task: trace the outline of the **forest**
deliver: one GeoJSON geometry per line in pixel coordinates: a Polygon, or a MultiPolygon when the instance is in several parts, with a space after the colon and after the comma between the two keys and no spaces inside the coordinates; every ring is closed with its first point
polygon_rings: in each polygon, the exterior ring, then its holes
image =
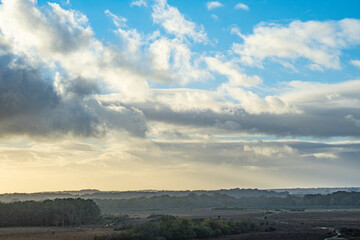
{"type": "Polygon", "coordinates": [[[100,209],[93,200],[75,199],[67,198],[69,199],[60,199],[40,201],[30,201],[7,203],[0,203],[0,227],[25,226],[71,226],[88,224],[98,222],[100,215],[100,209]]]}

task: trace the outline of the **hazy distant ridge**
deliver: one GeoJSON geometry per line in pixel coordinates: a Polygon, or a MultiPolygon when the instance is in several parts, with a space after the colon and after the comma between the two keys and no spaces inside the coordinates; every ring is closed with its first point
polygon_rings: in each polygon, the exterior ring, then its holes
{"type": "Polygon", "coordinates": [[[191,194],[203,195],[203,194],[211,196],[215,194],[224,194],[234,198],[253,197],[267,196],[268,197],[286,197],[289,195],[321,194],[328,194],[339,191],[352,192],[350,191],[360,192],[360,187],[350,187],[348,188],[305,188],[283,189],[262,190],[256,189],[241,189],[237,188],[233,189],[207,190],[198,190],[192,191],[188,190],[184,191],[165,191],[167,190],[159,191],[155,190],[133,191],[101,191],[93,189],[89,189],[76,191],[41,192],[35,193],[12,193],[0,194],[0,202],[9,202],[30,200],[41,201],[39,200],[62,198],[72,198],[95,199],[121,199],[144,198],[149,198],[159,196],[183,197],[188,196],[191,194]]]}

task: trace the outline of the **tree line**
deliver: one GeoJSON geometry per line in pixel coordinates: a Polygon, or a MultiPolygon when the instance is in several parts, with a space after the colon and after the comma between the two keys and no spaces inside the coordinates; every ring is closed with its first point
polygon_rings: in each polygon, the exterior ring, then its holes
{"type": "Polygon", "coordinates": [[[100,214],[100,209],[93,200],[77,199],[68,198],[66,199],[61,199],[38,201],[30,201],[7,203],[0,203],[0,227],[25,226],[71,226],[95,223],[95,222],[99,220],[100,214]]]}
{"type": "Polygon", "coordinates": [[[270,197],[266,196],[237,198],[226,195],[217,193],[210,195],[203,194],[199,195],[192,193],[187,196],[181,197],[174,197],[166,195],[148,198],[138,198],[117,200],[115,199],[95,199],[95,201],[99,206],[103,213],[121,213],[121,211],[130,209],[145,210],[170,209],[178,208],[179,209],[185,209],[203,207],[213,207],[217,208],[234,207],[244,208],[248,207],[259,208],[294,208],[329,207],[360,207],[360,192],[350,192],[341,191],[326,195],[316,194],[309,194],[302,197],[290,195],[286,197],[270,197]]]}

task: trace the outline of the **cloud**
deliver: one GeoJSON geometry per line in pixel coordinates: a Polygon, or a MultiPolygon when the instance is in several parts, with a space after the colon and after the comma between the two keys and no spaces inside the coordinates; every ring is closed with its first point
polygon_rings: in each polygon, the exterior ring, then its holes
{"type": "Polygon", "coordinates": [[[284,114],[288,113],[293,114],[301,113],[301,111],[298,107],[290,105],[279,97],[275,96],[267,96],[264,98],[259,97],[257,94],[251,91],[246,91],[240,88],[232,87],[224,83],[220,88],[220,90],[234,99],[239,102],[240,106],[247,112],[250,114],[260,114],[264,113],[277,114],[284,114]]]}
{"type": "Polygon", "coordinates": [[[110,89],[123,93],[124,97],[137,98],[146,96],[148,86],[143,72],[138,70],[143,68],[138,64],[132,63],[125,59],[124,54],[112,46],[107,46],[96,39],[92,30],[88,23],[87,17],[76,11],[63,9],[58,5],[54,3],[49,3],[49,8],[38,8],[33,2],[25,0],[17,0],[13,1],[3,1],[0,8],[0,18],[6,20],[9,24],[0,24],[3,39],[7,42],[13,53],[28,57],[34,64],[45,65],[51,69],[61,66],[61,72],[65,71],[67,75],[74,79],[83,79],[87,81],[102,85],[99,89],[103,91],[110,89]],[[136,93],[130,89],[137,89],[136,93]]]}
{"type": "Polygon", "coordinates": [[[94,99],[94,95],[103,93],[111,86],[123,93],[122,98],[130,97],[132,91],[136,97],[141,96],[141,86],[147,86],[146,80],[139,74],[134,71],[135,65],[126,64],[122,61],[120,52],[104,45],[95,39],[84,15],[75,11],[62,9],[58,4],[49,3],[49,8],[37,8],[34,2],[22,0],[4,1],[0,6],[0,19],[7,18],[7,24],[0,24],[1,33],[0,38],[1,47],[0,58],[2,63],[0,71],[2,87],[0,93],[2,118],[0,126],[0,132],[1,136],[23,134],[36,137],[45,136],[49,137],[64,136],[68,135],[86,137],[102,137],[110,130],[117,130],[137,136],[144,136],[147,129],[146,120],[139,110],[131,107],[123,108],[102,105],[94,99]],[[126,75],[121,84],[117,82],[126,75]],[[137,88],[136,93],[132,90],[137,88]]]}
{"type": "Polygon", "coordinates": [[[132,1],[130,4],[130,6],[136,6],[141,7],[142,6],[147,7],[147,4],[146,0],[139,0],[135,1],[132,1]]]}
{"type": "Polygon", "coordinates": [[[254,28],[254,33],[246,36],[241,34],[244,42],[242,44],[234,43],[232,47],[233,51],[240,56],[242,63],[250,65],[261,66],[266,59],[270,60],[274,59],[286,59],[295,60],[299,58],[304,58],[310,61],[312,68],[316,70],[320,68],[337,69],[341,69],[340,60],[341,50],[360,44],[360,20],[354,19],[344,19],[339,21],[314,21],[302,22],[297,20],[292,22],[286,26],[278,24],[266,23],[261,23],[254,28]]]}
{"type": "Polygon", "coordinates": [[[235,5],[234,9],[236,10],[241,9],[242,10],[249,11],[250,10],[248,6],[242,3],[239,3],[235,5]]]}
{"type": "Polygon", "coordinates": [[[353,115],[349,114],[350,115],[346,115],[345,118],[347,120],[354,123],[356,125],[354,126],[360,127],[360,120],[353,117],[353,115]]]}
{"type": "Polygon", "coordinates": [[[105,9],[105,14],[112,18],[113,22],[117,27],[121,27],[125,26],[125,25],[127,21],[127,19],[123,17],[120,17],[112,13],[107,9],[106,11],[105,9]]]}
{"type": "Polygon", "coordinates": [[[12,120],[22,115],[31,117],[34,113],[34,116],[38,115],[42,115],[42,113],[50,110],[58,104],[60,100],[53,88],[53,86],[46,81],[47,80],[42,78],[40,71],[27,66],[25,61],[21,59],[16,59],[15,56],[9,54],[0,56],[0,86],[1,84],[0,93],[0,112],[2,124],[0,125],[2,129],[10,127],[12,120]]]}
{"type": "Polygon", "coordinates": [[[325,109],[346,108],[350,109],[356,107],[356,103],[359,99],[356,93],[356,89],[360,87],[360,80],[354,80],[352,81],[348,81],[337,83],[332,84],[309,82],[293,81],[286,84],[291,88],[282,94],[282,97],[288,101],[294,103],[307,107],[320,107],[325,109]]]}
{"type": "Polygon", "coordinates": [[[256,85],[262,82],[260,78],[257,76],[247,76],[246,74],[240,73],[241,71],[238,66],[234,63],[229,61],[227,62],[223,62],[220,60],[216,58],[212,57],[206,57],[206,62],[210,70],[226,76],[229,80],[229,83],[233,86],[247,86],[247,87],[256,85]]]}
{"type": "MultiPolygon", "coordinates": [[[[38,89],[48,89],[38,94],[26,95],[20,86],[33,82],[24,78],[16,87],[6,82],[6,88],[13,89],[13,95],[1,94],[4,101],[2,111],[20,117],[20,112],[38,104],[35,96],[42,96],[49,105],[40,108],[45,110],[32,120],[27,120],[29,127],[18,128],[20,118],[12,122],[7,119],[3,126],[3,133],[27,132],[30,134],[54,131],[82,136],[101,136],[113,129],[125,131],[137,136],[145,136],[152,126],[161,123],[170,126],[161,130],[166,136],[191,136],[186,131],[195,126],[202,129],[205,136],[234,133],[259,134],[283,136],[338,137],[359,137],[359,128],[353,122],[360,118],[357,111],[359,80],[335,84],[322,84],[299,82],[282,83],[277,95],[270,95],[256,92],[261,86],[262,80],[258,75],[249,76],[241,69],[235,59],[230,60],[223,56],[203,56],[191,51],[189,42],[181,34],[171,39],[158,34],[147,36],[127,27],[124,21],[117,22],[121,18],[107,10],[107,14],[119,25],[115,32],[121,37],[123,50],[107,46],[95,39],[85,16],[77,12],[64,10],[57,5],[49,5],[49,9],[40,11],[32,2],[24,11],[19,0],[10,2],[5,1],[1,6],[1,18],[6,14],[8,22],[16,26],[17,31],[13,31],[5,24],[0,24],[2,30],[0,43],[4,63],[2,72],[34,72],[41,82],[34,81],[34,85],[38,89]],[[179,89],[153,90],[149,88],[146,77],[184,85],[194,81],[212,79],[212,73],[225,76],[229,81],[221,83],[216,90],[210,91],[179,89]],[[25,26],[18,23],[20,17],[34,22],[45,31],[32,32],[25,26]],[[147,59],[144,63],[122,56],[129,51],[140,59],[147,59]],[[43,121],[43,129],[36,129],[32,124],[43,121]],[[185,132],[176,132],[174,126],[183,127],[185,132]],[[18,32],[25,34],[30,41],[25,41],[18,32]],[[11,102],[18,103],[17,107],[7,107],[11,102]],[[67,46],[61,43],[68,40],[74,43],[67,46]],[[41,120],[47,113],[53,118],[41,120]],[[39,73],[51,71],[46,77],[39,73]],[[63,38],[57,43],[54,36],[63,38]],[[109,89],[114,86],[113,94],[109,94],[109,89]],[[50,39],[44,45],[42,39],[50,39]]],[[[163,11],[174,11],[182,15],[164,2],[156,2],[163,11]]],[[[353,21],[348,20],[338,24],[342,26],[355,25],[353,21]]],[[[356,43],[356,37],[352,36],[342,44],[356,43]]],[[[275,31],[287,29],[274,24],[275,31]]],[[[344,30],[344,35],[354,34],[344,30]]],[[[330,44],[327,38],[321,42],[330,44]]],[[[338,22],[325,23],[330,26],[338,22]]],[[[298,21],[298,25],[306,24],[298,21]]],[[[251,36],[244,36],[245,40],[251,36]]]]}
{"type": "MultiPolygon", "coordinates": [[[[239,86],[253,86],[262,82],[258,76],[247,76],[237,67],[235,63],[221,58],[209,57],[204,59],[208,66],[212,71],[227,77],[229,81],[220,86],[217,91],[179,90],[173,92],[169,90],[159,91],[147,90],[147,97],[133,98],[121,91],[110,101],[103,101],[97,97],[103,93],[103,82],[95,81],[93,77],[89,77],[84,70],[93,71],[89,68],[81,69],[66,66],[67,73],[58,73],[53,80],[52,93],[60,102],[53,111],[47,113],[54,117],[48,121],[42,123],[43,129],[37,129],[33,126],[27,127],[38,134],[47,132],[46,129],[54,129],[60,133],[69,133],[82,136],[100,136],[112,129],[126,130],[137,136],[144,136],[148,128],[148,122],[159,122],[190,128],[195,126],[210,135],[227,133],[231,132],[235,133],[260,134],[282,136],[307,136],[318,137],[351,136],[355,137],[359,135],[359,130],[351,121],[347,121],[345,116],[352,115],[354,119],[358,119],[356,103],[356,91],[359,80],[340,84],[328,84],[317,85],[313,83],[291,82],[279,96],[267,96],[261,97],[252,91],[244,90],[239,86]],[[92,96],[97,93],[96,99],[92,96]]],[[[149,44],[149,53],[153,54],[154,68],[156,72],[168,74],[169,78],[181,79],[196,79],[206,76],[207,72],[201,72],[201,68],[193,68],[197,65],[192,58],[192,53],[187,45],[182,40],[157,37],[149,44]]],[[[115,76],[117,72],[121,73],[123,67],[128,67],[121,62],[114,65],[106,62],[91,62],[93,69],[105,63],[103,71],[108,74],[96,73],[97,78],[115,76]]],[[[16,127],[24,123],[13,121],[10,128],[8,124],[4,132],[31,132],[26,129],[16,127]]],[[[72,50],[66,52],[65,56],[78,56],[79,51],[76,47],[72,50]]],[[[60,64],[65,64],[65,58],[57,58],[55,53],[49,51],[51,59],[59,59],[60,64]]],[[[4,51],[12,51],[13,45],[7,42],[4,38],[4,51]]],[[[98,44],[99,49],[107,54],[112,54],[104,45],[98,44]]],[[[27,56],[31,59],[35,57],[46,59],[38,53],[27,56]]],[[[134,89],[139,90],[136,84],[128,86],[129,91],[134,89]]],[[[33,121],[27,120],[28,124],[42,122],[37,119],[33,121]]],[[[170,127],[163,130],[164,133],[175,130],[170,127]]],[[[80,47],[86,54],[88,45],[80,47]]],[[[26,61],[37,66],[36,61],[26,61]]],[[[119,86],[126,85],[126,79],[119,86]]],[[[19,40],[15,38],[20,44],[24,44],[19,40]]],[[[24,101],[31,103],[32,99],[24,101]]]]}
{"type": "Polygon", "coordinates": [[[145,43],[144,37],[135,29],[128,29],[127,24],[126,26],[127,19],[123,17],[115,15],[108,10],[106,10],[105,13],[108,16],[112,18],[113,22],[117,28],[117,30],[113,32],[115,32],[121,38],[122,42],[121,49],[122,49],[123,57],[127,62],[131,62],[135,65],[138,61],[139,62],[142,56],[141,49],[140,49],[145,43]]]}
{"type": "Polygon", "coordinates": [[[143,136],[147,129],[144,117],[137,109],[131,108],[113,108],[110,106],[105,107],[101,105],[89,95],[97,88],[90,85],[85,85],[83,80],[74,79],[70,81],[60,80],[54,80],[49,77],[44,76],[41,69],[35,69],[27,64],[25,60],[18,56],[8,55],[1,55],[0,80],[1,87],[0,92],[0,136],[3,137],[10,135],[27,135],[35,137],[47,137],[54,138],[69,135],[84,137],[100,137],[106,134],[109,129],[117,129],[138,136],[143,136]],[[58,81],[66,81],[61,86],[65,88],[60,90],[56,88],[58,81]]]}
{"type": "Polygon", "coordinates": [[[217,15],[213,14],[211,14],[211,18],[212,18],[216,21],[220,20],[219,19],[219,17],[217,15]]]}
{"type": "Polygon", "coordinates": [[[261,140],[260,142],[252,143],[243,146],[244,152],[252,152],[256,155],[261,155],[267,157],[281,157],[281,155],[286,155],[294,153],[295,150],[289,146],[285,144],[283,145],[279,144],[263,143],[261,140]]]}
{"type": "MultiPolygon", "coordinates": [[[[330,172],[336,173],[338,171],[346,175],[357,172],[353,169],[358,167],[359,163],[351,158],[351,155],[345,155],[349,151],[353,154],[359,153],[359,144],[341,143],[328,144],[312,142],[298,141],[238,141],[216,142],[157,142],[149,146],[153,151],[148,151],[147,158],[156,160],[159,152],[169,161],[174,165],[180,161],[183,165],[182,169],[185,171],[191,169],[200,176],[205,169],[211,169],[215,167],[217,171],[229,173],[229,169],[233,169],[236,172],[240,172],[245,175],[248,182],[245,184],[254,184],[252,176],[256,175],[263,185],[268,177],[278,185],[286,179],[286,186],[293,184],[298,187],[299,181],[303,184],[311,186],[313,183],[326,185],[330,182],[339,184],[339,181],[352,182],[358,179],[357,174],[351,176],[347,179],[333,179],[327,175],[330,172]],[[330,157],[335,155],[345,157],[342,159],[330,157]],[[293,183],[289,183],[289,179],[294,179],[298,179],[293,183]],[[304,184],[304,175],[307,179],[304,184]],[[346,161],[346,165],[342,164],[346,161]]],[[[132,152],[139,158],[146,157],[142,151],[132,152]]],[[[215,172],[207,172],[204,176],[214,176],[215,172]]],[[[222,180],[224,176],[218,176],[222,180]]]]}
{"type": "Polygon", "coordinates": [[[161,38],[151,43],[148,50],[152,63],[152,67],[157,75],[159,79],[164,79],[165,81],[179,84],[184,85],[192,81],[199,81],[212,78],[212,77],[208,71],[200,66],[201,63],[199,58],[196,58],[196,54],[195,54],[189,49],[188,45],[176,39],[161,38]]]}
{"type": "Polygon", "coordinates": [[[360,60],[351,60],[350,63],[355,66],[360,68],[360,60]]]}
{"type": "Polygon", "coordinates": [[[360,180],[357,173],[360,164],[352,158],[359,154],[359,143],[326,143],[299,141],[222,141],[218,142],[208,141],[137,141],[133,139],[120,140],[116,139],[111,139],[105,142],[92,141],[66,140],[55,142],[29,142],[24,146],[16,147],[19,143],[0,143],[0,163],[2,168],[1,180],[7,179],[14,180],[2,186],[1,191],[12,192],[24,186],[24,181],[31,179],[31,183],[27,187],[27,191],[37,191],[42,188],[63,189],[74,181],[76,188],[82,188],[88,184],[97,188],[111,190],[115,188],[148,189],[193,189],[200,188],[205,189],[219,188],[223,186],[252,187],[299,187],[299,182],[304,186],[310,187],[316,184],[320,186],[337,185],[352,185],[360,180]],[[209,176],[216,177],[216,181],[209,182],[209,176]],[[342,158],[326,158],[332,155],[342,158]],[[45,186],[43,183],[44,175],[47,179],[45,186]],[[182,181],[184,185],[179,186],[178,181],[182,181]],[[338,178],[333,178],[338,174],[342,176],[338,178]],[[114,183],[109,187],[109,181],[114,183]]]}
{"type": "Polygon", "coordinates": [[[161,131],[184,128],[185,133],[201,131],[205,135],[211,136],[227,134],[254,135],[285,137],[308,137],[313,138],[360,137],[360,130],[351,119],[360,119],[358,103],[360,101],[357,91],[360,80],[334,84],[324,84],[304,82],[292,82],[288,84],[282,83],[278,95],[262,96],[253,91],[234,86],[228,82],[222,84],[216,91],[188,89],[174,89],[152,90],[146,102],[124,102],[118,95],[96,98],[103,104],[118,105],[128,107],[132,106],[141,110],[146,118],[152,125],[159,123],[165,124],[166,128],[161,131]],[[344,118],[348,115],[354,118],[344,118]]]}
{"type": "Polygon", "coordinates": [[[88,44],[93,36],[93,33],[91,29],[88,25],[88,20],[86,16],[76,11],[67,11],[63,9],[57,4],[53,3],[49,3],[50,8],[49,12],[43,13],[28,1],[15,1],[10,5],[8,1],[4,1],[1,16],[8,17],[9,20],[15,17],[19,17],[19,19],[11,22],[16,26],[20,27],[21,32],[16,32],[9,28],[3,25],[1,26],[4,33],[5,37],[12,36],[15,38],[16,44],[23,47],[34,46],[40,51],[50,51],[54,53],[65,54],[69,53],[80,48],[84,45],[88,44]],[[31,40],[26,42],[19,40],[19,35],[26,36],[31,40]],[[33,32],[31,28],[37,23],[37,30],[33,32]],[[19,11],[22,11],[22,16],[19,16],[19,11]],[[25,10],[25,6],[30,9],[25,10]],[[44,21],[47,17],[48,22],[44,21]],[[23,24],[26,20],[27,24],[23,24]]]}
{"type": "Polygon", "coordinates": [[[95,126],[97,121],[96,117],[92,115],[90,111],[85,110],[85,106],[80,105],[81,100],[75,99],[71,102],[64,102],[56,92],[49,79],[44,78],[39,70],[27,65],[22,59],[15,56],[3,55],[0,58],[2,62],[0,72],[1,76],[0,81],[0,85],[3,86],[0,91],[0,98],[1,105],[0,110],[1,114],[0,133],[2,137],[15,134],[27,134],[31,136],[48,136],[51,134],[66,134],[71,132],[75,135],[86,136],[96,135],[99,133],[95,126]]]}
{"type": "Polygon", "coordinates": [[[213,2],[207,2],[207,3],[206,5],[208,10],[211,10],[217,8],[225,6],[220,2],[216,1],[211,1],[213,2]]]}
{"type": "Polygon", "coordinates": [[[312,64],[308,65],[308,68],[314,71],[319,71],[323,72],[325,70],[318,64],[312,64]]]}
{"type": "Polygon", "coordinates": [[[178,39],[190,39],[198,43],[207,43],[208,41],[207,35],[202,26],[198,26],[193,22],[185,19],[184,15],[180,13],[178,9],[167,4],[167,0],[156,0],[153,6],[153,11],[152,15],[154,23],[159,24],[164,28],[167,33],[175,35],[178,39]]]}
{"type": "Polygon", "coordinates": [[[316,153],[312,155],[316,157],[316,158],[320,158],[325,159],[323,158],[328,159],[333,159],[337,158],[335,154],[331,153],[316,153]]]}
{"type": "Polygon", "coordinates": [[[244,37],[245,39],[245,35],[242,34],[240,30],[237,26],[232,26],[231,29],[231,34],[235,34],[241,38],[243,39],[244,37]]]}

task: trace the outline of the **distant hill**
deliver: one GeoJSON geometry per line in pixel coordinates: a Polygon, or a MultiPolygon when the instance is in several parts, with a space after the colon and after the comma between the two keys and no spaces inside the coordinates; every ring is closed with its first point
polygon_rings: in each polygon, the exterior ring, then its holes
{"type": "Polygon", "coordinates": [[[158,191],[154,190],[136,191],[109,191],[89,190],[71,191],[49,192],[27,193],[14,193],[0,194],[0,202],[8,202],[23,201],[32,200],[39,201],[47,199],[66,198],[100,199],[112,199],[116,200],[140,198],[148,198],[164,196],[177,197],[185,197],[191,194],[212,196],[215,194],[223,194],[233,198],[254,197],[266,196],[269,197],[286,197],[290,194],[285,191],[260,190],[256,189],[242,189],[237,188],[233,189],[226,189],[207,191],[208,190],[184,191],[158,191]]]}
{"type": "Polygon", "coordinates": [[[346,192],[360,192],[360,187],[344,187],[340,188],[299,188],[279,189],[272,189],[273,191],[278,192],[287,192],[292,195],[301,196],[303,196],[307,194],[320,194],[324,195],[327,194],[331,194],[335,192],[341,191],[346,192]]]}
{"type": "Polygon", "coordinates": [[[154,191],[150,190],[144,191],[106,191],[90,190],[32,193],[28,194],[24,193],[0,194],[0,204],[6,204],[15,203],[33,200],[38,202],[47,199],[53,200],[67,198],[89,200],[94,201],[99,207],[103,214],[121,214],[125,211],[147,211],[175,209],[210,208],[225,210],[230,209],[258,208],[265,209],[271,208],[276,209],[298,209],[303,210],[307,208],[360,208],[360,193],[359,188],[323,188],[301,189],[287,189],[290,191],[284,191],[284,189],[270,190],[248,189],[225,189],[209,191],[202,190],[196,191],[154,191]]]}
{"type": "Polygon", "coordinates": [[[283,198],[291,195],[302,196],[308,194],[330,194],[338,191],[353,192],[360,192],[360,187],[353,187],[351,188],[305,188],[283,189],[260,190],[258,189],[242,189],[238,188],[232,189],[208,190],[182,191],[164,191],[166,190],[159,191],[155,190],[133,191],[101,191],[94,189],[88,189],[76,191],[41,192],[35,193],[12,193],[0,194],[0,202],[10,202],[32,200],[39,201],[47,199],[66,198],[100,199],[110,199],[116,200],[140,198],[148,198],[164,196],[177,197],[186,197],[191,194],[212,196],[217,194],[226,195],[237,199],[244,198],[265,196],[268,197],[278,197],[283,198]]]}

